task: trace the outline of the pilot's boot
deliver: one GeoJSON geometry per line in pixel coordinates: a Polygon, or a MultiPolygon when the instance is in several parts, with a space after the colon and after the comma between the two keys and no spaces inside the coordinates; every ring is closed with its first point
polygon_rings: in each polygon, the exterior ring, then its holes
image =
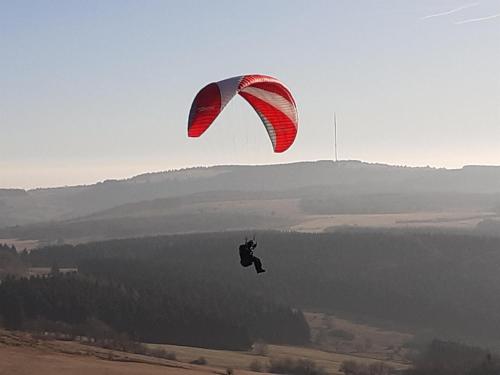
{"type": "Polygon", "coordinates": [[[261,273],[266,271],[262,268],[262,264],[259,258],[255,257],[254,258],[253,260],[255,268],[257,273],[261,273]]]}

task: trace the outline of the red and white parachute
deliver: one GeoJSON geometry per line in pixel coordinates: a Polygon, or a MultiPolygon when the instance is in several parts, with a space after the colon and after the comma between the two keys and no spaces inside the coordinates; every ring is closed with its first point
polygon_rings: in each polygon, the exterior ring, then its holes
{"type": "Polygon", "coordinates": [[[188,122],[188,137],[199,137],[206,131],[228,103],[236,94],[241,95],[256,111],[265,126],[272,143],[275,152],[284,152],[291,146],[295,139],[298,128],[298,115],[295,102],[289,90],[279,81],[273,77],[262,75],[245,75],[231,78],[209,84],[199,91],[192,104],[188,122]]]}

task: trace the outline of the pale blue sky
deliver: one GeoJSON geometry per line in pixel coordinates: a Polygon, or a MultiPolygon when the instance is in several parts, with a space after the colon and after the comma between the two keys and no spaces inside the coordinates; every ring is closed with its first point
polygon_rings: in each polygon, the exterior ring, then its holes
{"type": "Polygon", "coordinates": [[[424,165],[459,167],[465,164],[500,164],[500,16],[500,0],[458,1],[454,0],[232,1],[11,1],[0,1],[0,127],[2,138],[0,153],[0,187],[23,187],[69,185],[130,176],[144,172],[199,165],[276,163],[332,158],[332,114],[335,109],[339,122],[339,157],[403,165],[424,165]],[[295,145],[285,154],[274,154],[263,125],[247,103],[237,96],[202,139],[187,139],[186,123],[191,101],[198,90],[211,81],[248,73],[270,74],[282,80],[291,88],[299,107],[300,127],[295,145]]]}

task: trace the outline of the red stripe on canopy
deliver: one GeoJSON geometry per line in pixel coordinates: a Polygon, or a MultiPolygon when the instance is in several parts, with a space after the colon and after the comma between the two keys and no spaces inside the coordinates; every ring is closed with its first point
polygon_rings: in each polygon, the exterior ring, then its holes
{"type": "Polygon", "coordinates": [[[240,95],[245,98],[250,105],[257,111],[264,116],[266,120],[270,123],[274,130],[276,139],[275,140],[274,151],[278,153],[286,151],[291,146],[295,139],[297,132],[295,125],[290,118],[278,109],[266,102],[252,95],[245,92],[240,92],[240,95]]]}
{"type": "Polygon", "coordinates": [[[199,91],[192,104],[189,116],[188,127],[188,137],[198,137],[203,134],[219,114],[221,105],[221,97],[219,88],[216,83],[211,83],[199,91]]]}
{"type": "Polygon", "coordinates": [[[274,147],[274,152],[282,152],[288,149],[295,140],[298,127],[298,120],[296,104],[289,90],[279,81],[273,77],[262,75],[247,75],[230,78],[222,81],[211,83],[198,92],[191,107],[188,123],[188,137],[198,137],[204,133],[217,117],[228,101],[237,93],[246,99],[258,113],[265,125],[274,147]]]}
{"type": "Polygon", "coordinates": [[[250,85],[249,86],[261,89],[267,91],[275,93],[279,95],[287,100],[295,106],[295,102],[291,94],[282,84],[278,84],[275,82],[257,82],[250,85]]]}

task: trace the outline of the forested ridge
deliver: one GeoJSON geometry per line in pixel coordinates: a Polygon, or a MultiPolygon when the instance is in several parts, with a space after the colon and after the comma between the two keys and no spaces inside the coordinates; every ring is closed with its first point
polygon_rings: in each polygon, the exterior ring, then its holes
{"type": "Polygon", "coordinates": [[[257,255],[262,257],[267,274],[257,277],[252,270],[240,267],[238,263],[237,247],[245,233],[220,233],[166,236],[101,242],[71,246],[49,247],[24,255],[25,262],[40,266],[50,266],[56,263],[62,267],[78,266],[84,271],[87,260],[92,260],[98,263],[107,259],[130,259],[136,261],[153,262],[168,273],[183,273],[200,280],[213,280],[228,286],[238,286],[252,294],[258,294],[276,302],[305,309],[320,309],[357,318],[377,320],[412,330],[427,329],[447,338],[472,338],[481,342],[500,342],[500,318],[496,312],[500,310],[500,275],[500,239],[453,234],[397,233],[346,233],[311,234],[272,232],[258,233],[257,255]]]}
{"type": "MultiPolygon", "coordinates": [[[[182,267],[170,258],[158,259],[149,258],[133,259],[116,255],[105,259],[93,257],[78,260],[79,274],[62,274],[55,271],[49,276],[17,279],[8,277],[0,286],[0,310],[8,327],[22,328],[23,323],[43,319],[81,326],[90,320],[96,319],[104,323],[116,332],[128,334],[133,340],[216,348],[247,349],[256,340],[260,339],[275,343],[304,344],[309,341],[309,329],[301,312],[274,301],[227,279],[212,276],[208,273],[182,267]]],[[[56,260],[52,268],[57,271],[56,260]]]]}
{"type": "MultiPolygon", "coordinates": [[[[453,170],[430,168],[415,168],[365,163],[357,161],[319,161],[263,166],[232,166],[202,167],[146,174],[123,180],[110,180],[91,185],[28,190],[0,190],[0,238],[20,238],[49,240],[55,243],[59,239],[97,239],[135,236],[248,228],[289,228],[294,224],[262,213],[260,203],[270,199],[295,199],[300,202],[299,209],[306,214],[361,214],[413,212],[456,212],[460,211],[490,213],[497,212],[500,202],[500,167],[471,166],[453,170]],[[216,201],[233,216],[233,221],[222,213],[211,209],[196,216],[199,203],[216,201]],[[247,205],[257,210],[257,217],[247,210],[233,209],[232,200],[253,200],[247,205]],[[136,217],[139,212],[142,220],[136,217]]],[[[207,204],[213,208],[219,209],[218,204],[207,204]]]]}

